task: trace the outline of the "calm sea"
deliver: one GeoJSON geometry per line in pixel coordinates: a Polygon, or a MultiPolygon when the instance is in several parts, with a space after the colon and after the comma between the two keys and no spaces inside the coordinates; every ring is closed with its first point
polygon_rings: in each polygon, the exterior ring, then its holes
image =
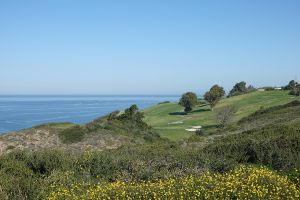
{"type": "Polygon", "coordinates": [[[85,123],[116,110],[123,110],[133,104],[137,104],[140,109],[143,109],[164,101],[178,101],[179,96],[0,96],[0,134],[3,133],[9,132],[31,127],[40,124],[51,122],[62,122],[85,123]]]}

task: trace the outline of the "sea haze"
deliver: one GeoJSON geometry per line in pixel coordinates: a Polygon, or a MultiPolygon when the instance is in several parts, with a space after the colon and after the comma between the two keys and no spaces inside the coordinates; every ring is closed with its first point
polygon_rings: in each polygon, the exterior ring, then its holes
{"type": "Polygon", "coordinates": [[[122,96],[76,96],[71,96],[0,96],[0,134],[8,132],[15,131],[45,123],[54,122],[62,122],[85,123],[116,110],[123,110],[133,104],[137,104],[140,109],[143,109],[164,101],[178,101],[178,96],[122,96]]]}

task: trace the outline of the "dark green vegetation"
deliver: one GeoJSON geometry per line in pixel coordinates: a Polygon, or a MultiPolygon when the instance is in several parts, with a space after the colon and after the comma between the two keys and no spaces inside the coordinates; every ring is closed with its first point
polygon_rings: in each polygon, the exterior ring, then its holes
{"type": "Polygon", "coordinates": [[[292,89],[289,94],[291,95],[300,96],[300,85],[298,85],[298,86],[292,89]]]}
{"type": "Polygon", "coordinates": [[[247,82],[242,81],[240,82],[235,84],[231,91],[229,92],[228,97],[236,96],[244,94],[255,91],[256,90],[253,86],[249,85],[247,88],[246,83],[247,82]]]}
{"type": "Polygon", "coordinates": [[[214,85],[214,87],[213,85],[209,91],[205,93],[204,98],[209,104],[210,106],[212,110],[225,94],[225,92],[223,88],[218,85],[214,85]]]}
{"type": "Polygon", "coordinates": [[[74,143],[82,141],[84,139],[85,135],[87,132],[85,128],[79,125],[76,125],[66,129],[59,133],[59,137],[62,141],[62,142],[67,144],[72,143],[74,143]]]}
{"type": "Polygon", "coordinates": [[[159,139],[159,135],[154,132],[143,120],[144,117],[142,113],[138,111],[138,107],[136,105],[132,105],[130,108],[126,109],[124,113],[120,113],[119,111],[115,111],[107,116],[99,118],[85,125],[76,125],[66,129],[59,133],[59,136],[63,143],[74,143],[82,141],[86,137],[92,134],[102,134],[103,131],[109,131],[113,134],[123,135],[128,136],[135,138],[140,138],[152,142],[159,139]]]}
{"type": "Polygon", "coordinates": [[[300,167],[300,158],[299,154],[300,150],[300,125],[299,121],[297,123],[285,124],[271,125],[258,129],[253,129],[237,134],[230,135],[220,139],[215,140],[214,143],[206,147],[204,151],[213,157],[217,157],[222,161],[220,164],[225,166],[218,166],[226,169],[226,163],[246,163],[263,164],[275,169],[286,170],[300,167]]]}
{"type": "Polygon", "coordinates": [[[183,94],[180,100],[179,101],[179,105],[183,106],[186,113],[192,111],[193,107],[197,104],[197,95],[195,93],[191,92],[186,92],[188,93],[183,94]]]}
{"type": "MultiPolygon", "coordinates": [[[[95,139],[95,135],[107,134],[125,137],[129,142],[123,143],[115,149],[100,151],[90,151],[52,150],[46,149],[37,151],[21,150],[14,150],[0,156],[0,199],[44,199],[51,191],[50,185],[55,182],[68,186],[83,181],[89,181],[93,183],[110,182],[121,180],[128,182],[135,181],[164,179],[171,177],[185,177],[189,175],[198,175],[208,170],[216,172],[225,172],[240,164],[266,165],[273,170],[278,170],[280,174],[288,175],[289,179],[299,185],[300,174],[296,169],[300,170],[300,103],[296,97],[288,95],[288,92],[272,91],[268,92],[255,92],[224,99],[211,111],[208,105],[202,104],[196,105],[197,109],[186,115],[173,115],[168,113],[180,111],[181,107],[175,103],[166,103],[158,105],[145,111],[147,121],[151,124],[163,124],[180,119],[189,125],[201,122],[200,126],[212,124],[195,133],[191,133],[189,138],[176,142],[162,139],[155,133],[156,129],[162,135],[157,126],[153,129],[143,121],[143,113],[139,112],[136,105],[126,109],[124,113],[114,112],[85,125],[79,126],[72,124],[60,124],[44,125],[38,128],[54,128],[62,141],[68,145],[79,144],[91,137],[95,139]],[[216,127],[215,114],[233,105],[237,108],[237,112],[230,112],[232,120],[221,129],[216,127]]],[[[187,124],[174,124],[178,128],[185,127],[187,124]]],[[[172,133],[172,129],[167,129],[172,133]]]]}
{"type": "Polygon", "coordinates": [[[288,90],[290,91],[289,94],[291,95],[300,96],[300,84],[297,82],[293,80],[292,80],[284,87],[283,88],[284,90],[288,90]]]}
{"type": "Polygon", "coordinates": [[[288,83],[289,84],[282,88],[285,90],[291,90],[298,86],[299,86],[298,82],[294,81],[296,80],[292,80],[288,83]]]}

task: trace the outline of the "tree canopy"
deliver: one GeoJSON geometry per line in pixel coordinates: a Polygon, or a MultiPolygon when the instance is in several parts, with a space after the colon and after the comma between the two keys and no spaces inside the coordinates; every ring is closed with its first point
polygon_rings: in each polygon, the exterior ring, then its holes
{"type": "Polygon", "coordinates": [[[197,104],[197,95],[195,93],[191,92],[186,92],[188,93],[183,94],[179,102],[179,105],[183,106],[185,108],[184,110],[185,112],[189,112],[192,111],[193,107],[197,104]]]}
{"type": "Polygon", "coordinates": [[[292,80],[288,83],[289,84],[285,86],[284,89],[285,90],[292,90],[298,86],[300,86],[300,84],[297,84],[299,83],[294,80],[292,80]]]}
{"type": "Polygon", "coordinates": [[[300,85],[297,81],[293,80],[292,80],[290,81],[289,81],[288,85],[284,86],[283,89],[286,90],[290,90],[289,94],[291,95],[300,96],[300,85]]]}
{"type": "Polygon", "coordinates": [[[213,109],[213,108],[225,94],[225,92],[223,88],[224,87],[222,87],[218,85],[214,85],[214,87],[213,85],[209,91],[205,93],[204,98],[210,105],[212,109],[213,109]]]}
{"type": "Polygon", "coordinates": [[[245,81],[241,81],[241,82],[235,84],[232,89],[229,93],[228,97],[235,96],[243,94],[247,92],[246,82],[245,81]]]}

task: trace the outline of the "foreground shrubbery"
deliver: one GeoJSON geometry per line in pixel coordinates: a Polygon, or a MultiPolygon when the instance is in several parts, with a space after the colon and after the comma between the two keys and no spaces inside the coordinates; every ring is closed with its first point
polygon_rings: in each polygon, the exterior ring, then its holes
{"type": "MultiPolygon", "coordinates": [[[[170,179],[148,182],[127,182],[119,181],[111,183],[98,183],[94,184],[87,182],[81,182],[69,185],[64,182],[61,183],[53,182],[50,187],[54,190],[45,198],[49,200],[65,200],[116,199],[296,199],[300,198],[299,185],[295,184],[286,176],[281,175],[264,167],[240,166],[224,174],[206,172],[199,177],[190,176],[180,179],[170,179]]],[[[67,181],[69,174],[66,174],[67,181]]]]}
{"type": "MultiPolygon", "coordinates": [[[[184,198],[188,195],[196,195],[196,191],[200,191],[199,195],[227,195],[242,195],[241,190],[243,185],[243,191],[253,191],[263,189],[260,187],[269,187],[267,192],[276,187],[285,197],[296,194],[294,190],[290,193],[285,193],[299,183],[300,173],[292,169],[299,169],[298,151],[299,147],[299,138],[291,137],[296,133],[290,128],[290,134],[284,132],[287,137],[280,136],[280,132],[275,136],[270,135],[270,145],[266,147],[264,142],[257,143],[251,139],[250,134],[246,137],[222,139],[216,143],[220,148],[216,149],[214,145],[208,147],[204,150],[187,150],[173,143],[160,143],[138,146],[126,147],[116,150],[101,152],[86,152],[82,154],[48,150],[36,152],[14,152],[0,157],[0,199],[18,200],[27,199],[43,199],[47,197],[57,199],[74,199],[77,194],[79,199],[87,199],[88,195],[95,195],[95,199],[102,199],[101,194],[105,194],[114,196],[124,191],[127,194],[138,193],[146,199],[155,193],[163,198],[162,193],[165,189],[176,194],[181,191],[184,198]],[[281,176],[269,169],[252,167],[241,167],[231,171],[240,163],[254,163],[268,165],[272,168],[283,169],[282,174],[288,174],[289,178],[281,176]],[[250,151],[258,155],[255,159],[247,159],[250,151]],[[269,160],[259,155],[265,155],[272,160],[269,160]],[[277,148],[277,143],[284,145],[277,148]],[[212,188],[219,188],[218,192],[212,188]],[[230,191],[233,187],[237,191],[230,191]],[[249,142],[254,142],[252,146],[249,142]],[[294,152],[289,151],[294,148],[294,152]],[[175,184],[169,186],[171,182],[175,184]],[[282,141],[291,141],[285,143],[282,141]]],[[[265,139],[264,134],[260,137],[254,134],[258,141],[265,139]]],[[[249,193],[253,195],[262,194],[249,193]]],[[[216,196],[209,196],[213,199],[216,196]]],[[[281,196],[271,196],[275,198],[281,196]]]]}
{"type": "MultiPolygon", "coordinates": [[[[176,178],[176,184],[180,185],[182,180],[187,176],[198,177],[205,171],[226,173],[239,164],[250,164],[266,165],[271,168],[279,170],[283,170],[283,173],[287,173],[294,169],[300,169],[300,159],[299,155],[300,147],[300,136],[299,134],[300,126],[296,123],[288,125],[279,125],[269,126],[262,129],[248,131],[240,134],[231,135],[217,140],[203,149],[194,149],[186,148],[174,143],[165,142],[142,145],[137,145],[125,147],[115,150],[100,152],[94,152],[76,153],[59,151],[47,150],[35,152],[24,151],[14,152],[0,156],[0,199],[18,200],[27,199],[45,199],[41,194],[48,196],[52,191],[52,189],[57,189],[55,184],[65,185],[68,188],[72,188],[79,183],[85,183],[77,195],[83,195],[84,190],[88,188],[93,189],[93,185],[104,182],[107,187],[111,185],[107,182],[127,182],[138,183],[144,181],[148,183],[158,180],[169,180],[168,178],[176,178]],[[48,187],[54,184],[54,188],[48,187]]],[[[293,182],[297,182],[300,175],[298,171],[288,176],[293,182]]],[[[257,182],[253,182],[253,187],[256,187],[257,182]]],[[[193,181],[197,182],[198,178],[193,178],[193,181]]]]}
{"type": "MultiPolygon", "coordinates": [[[[89,131],[96,131],[100,129],[117,130],[124,129],[124,134],[131,134],[132,138],[138,137],[142,138],[148,135],[153,136],[146,141],[156,141],[139,144],[124,146],[116,150],[76,152],[52,150],[26,151],[14,151],[0,156],[0,199],[8,200],[71,199],[117,199],[119,194],[122,199],[138,198],[142,199],[155,198],[167,199],[194,198],[207,199],[241,198],[264,199],[294,199],[299,198],[299,182],[300,172],[294,169],[300,169],[300,143],[299,102],[294,102],[289,104],[261,110],[240,121],[237,125],[241,130],[246,123],[255,128],[235,134],[231,134],[216,138],[200,147],[195,148],[187,141],[179,144],[156,138],[151,129],[141,121],[142,117],[133,106],[123,114],[116,112],[111,114],[108,118],[99,119],[89,124],[84,128],[89,131]],[[251,164],[262,165],[270,167],[247,167],[251,164]],[[265,126],[253,126],[260,123],[265,126]]],[[[76,134],[66,138],[68,142],[73,139],[76,134]]],[[[197,138],[203,139],[203,133],[200,133],[197,138]]]]}
{"type": "Polygon", "coordinates": [[[242,163],[249,163],[266,165],[278,170],[286,170],[292,168],[298,168],[300,165],[300,158],[299,154],[300,150],[300,123],[294,123],[290,124],[284,124],[272,125],[259,129],[255,129],[243,132],[239,134],[235,134],[224,137],[214,141],[214,143],[204,148],[206,155],[210,155],[211,158],[219,158],[223,166],[219,166],[219,168],[226,167],[225,163],[235,162],[242,163]]]}

